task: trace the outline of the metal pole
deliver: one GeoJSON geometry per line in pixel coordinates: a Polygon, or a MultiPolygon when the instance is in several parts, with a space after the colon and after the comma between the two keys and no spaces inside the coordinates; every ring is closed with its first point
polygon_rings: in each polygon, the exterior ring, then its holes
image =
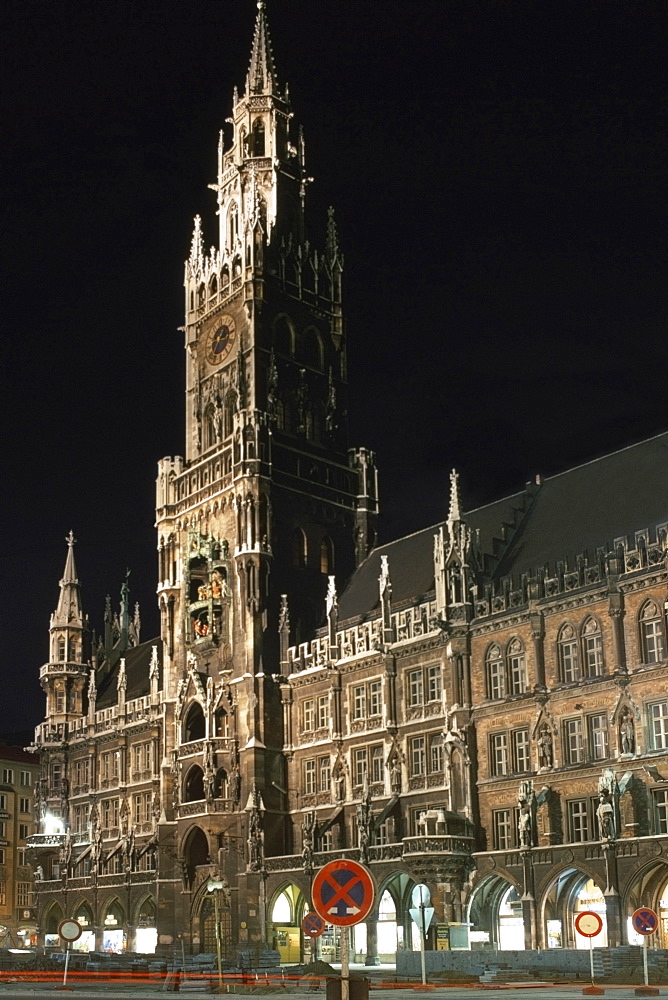
{"type": "Polygon", "coordinates": [[[648,963],[647,950],[648,936],[643,934],[643,960],[644,982],[645,987],[649,986],[648,977],[648,963]]]}
{"type": "Polygon", "coordinates": [[[218,897],[219,889],[214,889],[214,905],[216,933],[217,965],[218,969],[219,989],[219,993],[222,993],[223,989],[222,970],[221,947],[221,940],[219,914],[219,906],[218,897]]]}
{"type": "Polygon", "coordinates": [[[346,926],[341,927],[341,1000],[349,1000],[349,932],[346,926]]]}
{"type": "Polygon", "coordinates": [[[591,983],[594,987],[594,970],[593,947],[593,937],[591,936],[589,937],[590,951],[590,963],[591,983]]]}
{"type": "Polygon", "coordinates": [[[70,950],[70,944],[68,940],[66,951],[66,955],[64,967],[63,987],[66,987],[69,960],[70,950]]]}
{"type": "MultiPolygon", "coordinates": [[[[421,901],[420,906],[420,941],[421,963],[421,972],[422,984],[426,986],[426,969],[425,946],[425,907],[423,902],[421,901]]],[[[422,895],[419,897],[422,899],[422,895]]]]}

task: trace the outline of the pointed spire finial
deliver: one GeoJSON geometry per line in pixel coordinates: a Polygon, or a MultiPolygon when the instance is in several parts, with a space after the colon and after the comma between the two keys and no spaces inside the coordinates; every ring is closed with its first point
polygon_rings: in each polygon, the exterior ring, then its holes
{"type": "Polygon", "coordinates": [[[257,14],[249,68],[246,84],[247,93],[271,93],[277,85],[277,77],[269,33],[265,13],[266,4],[261,0],[257,0],[257,14]]]}
{"type": "Polygon", "coordinates": [[[448,517],[448,522],[453,523],[462,519],[460,490],[459,481],[459,475],[454,468],[450,475],[450,497],[448,517]]]}
{"type": "Polygon", "coordinates": [[[197,273],[203,269],[203,259],[204,255],[203,244],[203,238],[200,215],[196,215],[194,219],[194,227],[191,242],[191,246],[189,263],[193,272],[197,273]]]}

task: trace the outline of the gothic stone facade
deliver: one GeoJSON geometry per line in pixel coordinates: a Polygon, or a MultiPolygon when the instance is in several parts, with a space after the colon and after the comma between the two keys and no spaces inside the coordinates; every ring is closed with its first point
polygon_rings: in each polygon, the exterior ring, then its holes
{"type": "MultiPolygon", "coordinates": [[[[374,454],[348,447],[346,424],[346,339],[341,297],[343,263],[331,210],[320,249],[304,237],[304,202],[308,188],[302,133],[294,129],[287,93],[279,88],[263,6],[260,2],[244,95],[233,100],[231,145],[220,139],[217,176],[218,246],[207,252],[198,216],[185,269],[186,454],[159,462],[157,486],[158,572],[161,635],[143,644],[124,583],[119,614],[106,610],[104,636],[96,642],[83,615],[71,536],[58,608],[52,619],[50,661],[40,670],[48,708],[35,740],[43,761],[38,793],[40,832],[33,837],[41,933],[53,933],[62,914],[81,917],[93,946],[173,948],[181,936],[187,950],[215,950],[211,878],[217,881],[225,950],[256,953],[272,942],[274,901],[285,893],[295,926],[309,903],[312,872],[326,860],[343,854],[370,864],[381,898],[387,889],[408,940],[407,903],[416,881],[430,884],[438,923],[465,945],[467,925],[498,939],[501,901],[515,891],[528,947],[546,945],[546,921],[560,915],[568,938],[576,887],[591,879],[604,895],[609,942],[625,940],[625,915],[637,901],[656,903],[668,878],[668,704],[666,690],[666,434],[465,514],[455,473],[445,523],[374,550],[378,509],[374,454]]],[[[367,924],[367,961],[377,962],[376,910],[367,924]]]]}

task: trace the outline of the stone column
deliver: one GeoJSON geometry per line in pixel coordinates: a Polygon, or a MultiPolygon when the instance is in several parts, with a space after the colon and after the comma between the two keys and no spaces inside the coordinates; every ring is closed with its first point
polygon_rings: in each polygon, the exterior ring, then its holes
{"type": "Polygon", "coordinates": [[[615,662],[615,668],[618,672],[627,673],[626,653],[623,626],[623,608],[622,606],[623,596],[619,594],[611,594],[610,599],[609,613],[612,625],[613,650],[615,662]]]}
{"type": "Polygon", "coordinates": [[[525,950],[535,950],[539,944],[539,931],[537,919],[537,909],[534,891],[532,853],[530,849],[522,851],[523,877],[523,883],[524,889],[521,901],[524,927],[525,950]]]}
{"type": "Polygon", "coordinates": [[[621,902],[618,889],[617,866],[614,840],[602,843],[606,869],[606,887],[604,893],[606,905],[606,914],[608,945],[610,949],[626,943],[623,939],[625,935],[622,925],[621,902]]]}
{"type": "Polygon", "coordinates": [[[365,966],[376,966],[380,964],[380,960],[378,954],[377,927],[377,912],[375,912],[366,920],[367,936],[367,954],[365,960],[365,966]]]}
{"type": "Polygon", "coordinates": [[[542,687],[545,686],[544,634],[545,636],[544,623],[544,619],[541,613],[530,614],[531,635],[533,643],[533,649],[536,674],[536,684],[542,687]]]}

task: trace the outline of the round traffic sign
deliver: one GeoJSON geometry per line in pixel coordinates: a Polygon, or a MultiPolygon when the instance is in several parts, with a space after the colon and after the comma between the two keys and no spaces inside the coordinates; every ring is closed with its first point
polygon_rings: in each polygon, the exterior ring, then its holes
{"type": "Polygon", "coordinates": [[[82,927],[77,921],[71,918],[64,918],[58,926],[58,934],[63,940],[69,943],[78,940],[82,933],[82,927]]]}
{"type": "Polygon", "coordinates": [[[646,907],[640,907],[633,912],[631,919],[633,928],[638,933],[642,935],[652,935],[658,928],[658,918],[656,913],[653,909],[646,907]]]}
{"type": "Polygon", "coordinates": [[[328,863],[316,873],[312,889],[313,905],[318,914],[327,922],[338,926],[351,926],[364,920],[372,908],[374,896],[374,886],[371,874],[365,867],[351,860],[340,859],[328,863]]]}
{"type": "Polygon", "coordinates": [[[411,897],[414,908],[422,905],[427,906],[431,903],[431,895],[429,887],[422,883],[415,885],[412,891],[411,897]]]}
{"type": "Polygon", "coordinates": [[[301,925],[303,933],[312,938],[320,936],[324,932],[326,924],[325,920],[317,912],[311,911],[305,915],[301,925]]]}
{"type": "Polygon", "coordinates": [[[575,916],[575,927],[577,932],[581,935],[588,938],[592,938],[596,936],[601,932],[603,925],[603,921],[600,915],[593,911],[582,911],[575,916]]]}

